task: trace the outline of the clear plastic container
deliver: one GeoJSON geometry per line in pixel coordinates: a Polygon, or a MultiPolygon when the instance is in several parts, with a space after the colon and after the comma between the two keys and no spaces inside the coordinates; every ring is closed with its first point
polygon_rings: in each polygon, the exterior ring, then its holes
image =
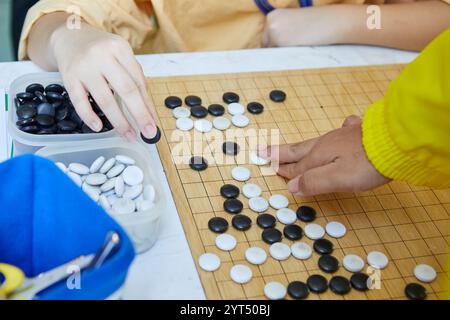
{"type": "Polygon", "coordinates": [[[100,156],[109,157],[113,157],[120,154],[126,155],[136,160],[136,165],[140,167],[144,172],[144,185],[149,183],[153,185],[156,192],[155,205],[149,210],[124,215],[112,214],[112,216],[126,231],[130,237],[137,253],[141,253],[150,249],[154,244],[158,237],[160,216],[162,211],[166,206],[166,202],[160,183],[153,174],[152,168],[154,168],[151,157],[147,150],[139,142],[131,143],[125,143],[121,138],[109,138],[111,139],[85,141],[81,143],[66,144],[62,144],[45,147],[39,150],[36,155],[44,157],[56,162],[61,162],[67,165],[73,162],[81,163],[90,166],[94,160],[100,156]]]}
{"type": "Polygon", "coordinates": [[[9,108],[8,117],[8,130],[14,144],[14,155],[18,155],[30,153],[34,153],[41,148],[45,146],[50,146],[63,143],[67,145],[69,143],[90,140],[104,139],[116,136],[115,130],[107,131],[109,132],[86,134],[65,134],[43,135],[37,135],[24,132],[17,128],[16,123],[18,119],[16,113],[15,98],[17,93],[24,92],[27,86],[33,83],[41,83],[44,87],[47,85],[53,83],[63,84],[61,76],[59,73],[35,73],[22,76],[13,81],[10,86],[8,93],[8,104],[9,108]]]}

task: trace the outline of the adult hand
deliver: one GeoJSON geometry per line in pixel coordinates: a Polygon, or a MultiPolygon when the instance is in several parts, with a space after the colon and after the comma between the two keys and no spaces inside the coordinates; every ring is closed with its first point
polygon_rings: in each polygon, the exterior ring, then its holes
{"type": "Polygon", "coordinates": [[[111,88],[120,96],[145,137],[152,138],[156,135],[156,113],[147,92],[144,74],[128,42],[118,36],[98,30],[83,22],[80,30],[70,30],[64,25],[55,30],[51,38],[51,48],[59,70],[62,75],[64,83],[74,106],[81,119],[93,130],[99,132],[102,128],[102,122],[92,109],[88,99],[89,92],[118,132],[128,140],[136,140],[136,134],[114,98],[111,88]]]}
{"type": "Polygon", "coordinates": [[[262,148],[258,151],[260,156],[270,159],[275,163],[280,163],[276,170],[278,174],[290,180],[288,184],[289,191],[298,196],[311,196],[334,192],[353,192],[369,190],[389,182],[390,180],[380,174],[368,159],[362,144],[362,136],[361,119],[356,116],[351,116],[345,120],[342,128],[332,131],[320,137],[298,143],[262,148]]]}

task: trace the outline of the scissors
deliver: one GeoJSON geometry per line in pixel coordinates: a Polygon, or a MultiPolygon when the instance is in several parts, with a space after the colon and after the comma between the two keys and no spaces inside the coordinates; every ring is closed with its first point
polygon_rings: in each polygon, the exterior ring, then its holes
{"type": "Polygon", "coordinates": [[[59,282],[66,280],[69,276],[74,275],[68,270],[78,270],[77,273],[91,269],[99,268],[105,261],[117,251],[121,243],[120,236],[115,232],[109,232],[102,247],[94,254],[79,257],[67,263],[57,267],[49,271],[40,274],[32,278],[26,278],[22,270],[14,266],[0,263],[0,281],[3,274],[4,281],[0,285],[0,299],[4,298],[12,300],[27,300],[38,299],[39,293],[59,282]]]}

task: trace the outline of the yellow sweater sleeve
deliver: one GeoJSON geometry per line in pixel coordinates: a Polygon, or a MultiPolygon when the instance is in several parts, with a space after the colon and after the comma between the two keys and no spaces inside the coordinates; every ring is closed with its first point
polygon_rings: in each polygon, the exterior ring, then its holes
{"type": "Polygon", "coordinates": [[[155,23],[148,15],[137,6],[134,0],[110,0],[106,1],[102,0],[40,0],[28,11],[23,28],[19,48],[19,59],[23,60],[27,58],[27,45],[30,32],[35,22],[44,15],[55,12],[66,12],[72,15],[78,15],[89,24],[101,30],[119,35],[126,39],[135,50],[140,48],[149,34],[155,29],[155,23]]]}
{"type": "Polygon", "coordinates": [[[450,38],[450,28],[438,37],[410,64],[404,69],[400,76],[391,83],[385,97],[368,108],[363,120],[363,144],[369,159],[381,174],[387,177],[397,180],[402,180],[417,185],[424,185],[432,187],[450,187],[450,38]]]}

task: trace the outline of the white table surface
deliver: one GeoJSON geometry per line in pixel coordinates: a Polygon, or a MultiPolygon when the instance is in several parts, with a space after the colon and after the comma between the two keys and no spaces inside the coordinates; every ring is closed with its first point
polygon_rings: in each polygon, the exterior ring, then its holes
{"type": "MultiPolygon", "coordinates": [[[[329,67],[370,65],[371,64],[408,63],[416,57],[417,53],[367,46],[326,46],[322,47],[308,47],[244,50],[234,51],[146,55],[138,57],[146,76],[165,76],[264,71],[329,67]]],[[[163,214],[161,224],[161,230],[158,242],[151,250],[137,257],[131,267],[124,294],[124,299],[183,299],[187,300],[204,299],[205,297],[172,197],[167,210],[163,214]]],[[[43,71],[30,62],[20,62],[16,63],[0,63],[0,90],[7,90],[10,82],[23,74],[43,71]]],[[[163,181],[163,194],[171,194],[156,148],[152,147],[150,151],[157,166],[156,170],[159,176],[163,181]]],[[[5,124],[0,121],[0,136],[6,132],[5,124]]],[[[0,100],[0,112],[4,112],[3,99],[0,100]]],[[[6,154],[0,152],[0,161],[5,160],[6,154]]]]}

